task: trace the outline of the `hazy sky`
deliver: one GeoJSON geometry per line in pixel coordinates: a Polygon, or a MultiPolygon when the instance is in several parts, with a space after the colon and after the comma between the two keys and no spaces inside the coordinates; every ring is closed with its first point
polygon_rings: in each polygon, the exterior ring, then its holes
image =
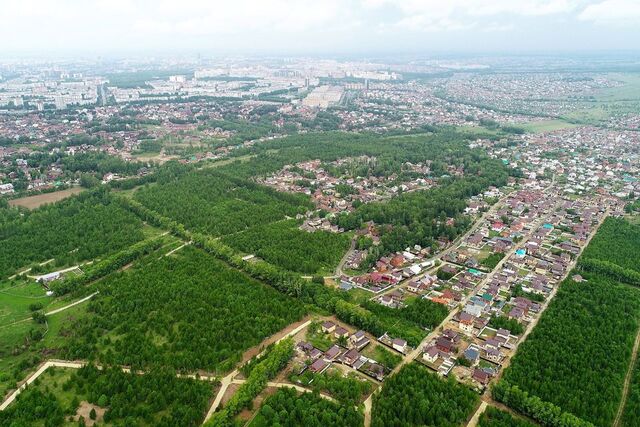
{"type": "Polygon", "coordinates": [[[96,54],[152,50],[283,54],[303,53],[448,52],[512,52],[627,49],[640,50],[640,0],[179,0],[0,0],[0,52],[37,54],[82,51],[96,54]]]}

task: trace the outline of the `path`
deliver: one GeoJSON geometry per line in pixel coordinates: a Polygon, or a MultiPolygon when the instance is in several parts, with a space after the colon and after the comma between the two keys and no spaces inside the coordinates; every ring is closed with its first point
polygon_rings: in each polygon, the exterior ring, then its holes
{"type": "Polygon", "coordinates": [[[171,255],[179,250],[192,243],[192,241],[188,241],[190,242],[185,243],[178,247],[166,253],[164,256],[167,257],[171,255]]]}
{"type": "Polygon", "coordinates": [[[629,366],[625,377],[623,389],[622,393],[622,397],[616,416],[613,427],[619,427],[620,423],[622,417],[628,396],[629,388],[637,362],[638,356],[638,352],[640,345],[640,328],[636,336],[636,337],[629,366]]]}
{"type": "MultiPolygon", "coordinates": [[[[71,369],[79,369],[90,363],[86,361],[72,361],[51,359],[45,362],[0,404],[0,411],[5,410],[27,386],[31,384],[48,369],[52,367],[55,367],[71,369]]],[[[176,378],[183,378],[198,379],[204,381],[217,381],[216,376],[196,374],[185,374],[177,373],[176,378]]],[[[131,367],[121,366],[120,369],[126,373],[132,373],[131,367]]],[[[134,374],[142,375],[146,373],[145,371],[135,371],[134,374]]],[[[101,370],[105,367],[101,365],[94,365],[97,369],[101,370]]]]}
{"type": "Polygon", "coordinates": [[[50,316],[59,313],[84,302],[87,301],[92,298],[96,295],[100,293],[97,291],[88,296],[60,308],[45,313],[46,316],[50,316]]]}
{"type": "Polygon", "coordinates": [[[372,400],[373,392],[364,402],[364,426],[366,427],[370,427],[371,425],[372,400]]]}
{"type": "Polygon", "coordinates": [[[487,402],[483,401],[482,401],[476,412],[474,414],[467,425],[467,427],[476,427],[478,423],[480,417],[484,412],[488,406],[487,402]]]}
{"type": "MultiPolygon", "coordinates": [[[[232,384],[238,384],[238,381],[245,381],[243,380],[233,380],[239,373],[237,368],[228,375],[221,379],[221,387],[207,413],[203,422],[206,423],[213,415],[219,407],[228,388],[232,384]]],[[[281,337],[282,331],[271,337],[278,337],[274,343],[277,343],[288,337],[293,336],[308,326],[311,322],[311,319],[306,321],[293,329],[282,336],[281,337]]],[[[290,326],[289,326],[283,330],[287,330],[290,326]]],[[[265,351],[263,351],[258,354],[262,354],[265,351]]]]}
{"type": "Polygon", "coordinates": [[[335,279],[336,278],[340,278],[343,274],[343,267],[347,260],[351,255],[354,251],[356,247],[356,243],[357,239],[355,235],[351,240],[350,247],[346,253],[343,256],[339,263],[336,267],[334,274],[335,279]]]}
{"type": "MultiPolygon", "coordinates": [[[[92,294],[79,300],[62,307],[45,313],[45,316],[50,316],[59,313],[79,304],[83,303],[95,296],[100,291],[97,291],[92,294]]],[[[4,325],[0,326],[0,329],[12,326],[32,320],[32,316],[24,319],[18,320],[9,324],[4,325]]]]}

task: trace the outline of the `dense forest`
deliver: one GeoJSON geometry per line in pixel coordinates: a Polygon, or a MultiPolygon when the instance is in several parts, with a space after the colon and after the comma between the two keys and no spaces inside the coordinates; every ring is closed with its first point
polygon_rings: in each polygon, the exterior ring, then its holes
{"type": "Polygon", "coordinates": [[[324,427],[328,426],[343,427],[360,427],[363,423],[363,416],[353,408],[353,406],[336,404],[311,393],[298,394],[296,390],[287,388],[281,388],[274,394],[268,397],[264,402],[256,416],[249,425],[253,427],[270,427],[274,426],[289,427],[307,426],[312,427],[324,427]]]}
{"type": "Polygon", "coordinates": [[[149,208],[154,210],[162,215],[173,219],[190,229],[216,236],[224,235],[242,231],[254,226],[282,220],[287,216],[293,217],[297,214],[306,212],[311,206],[306,196],[278,192],[267,187],[261,186],[246,180],[239,179],[225,175],[214,169],[186,173],[175,180],[141,188],[135,194],[135,198],[149,208]]]}
{"type": "Polygon", "coordinates": [[[213,391],[213,385],[208,382],[176,377],[174,371],[154,369],[142,375],[126,374],[119,368],[110,368],[99,370],[93,366],[89,365],[70,374],[57,368],[50,368],[32,385],[6,410],[0,413],[0,426],[41,426],[54,427],[65,425],[65,421],[74,416],[82,400],[106,410],[101,421],[114,425],[140,426],[144,425],[165,426],[195,426],[200,425],[213,391]]]}
{"type": "Polygon", "coordinates": [[[492,406],[488,406],[486,410],[481,415],[478,423],[478,427],[535,427],[535,425],[530,422],[513,416],[507,412],[498,409],[492,406]]]}
{"type": "Polygon", "coordinates": [[[312,389],[315,391],[327,393],[337,400],[347,405],[356,406],[371,392],[373,387],[371,382],[363,379],[356,374],[345,376],[340,372],[331,371],[327,371],[321,374],[313,374],[310,370],[306,370],[303,374],[299,375],[292,374],[289,379],[295,383],[299,383],[312,389]]]}
{"type": "Polygon", "coordinates": [[[605,275],[614,280],[637,286],[640,286],[640,244],[640,226],[633,224],[621,218],[607,218],[580,258],[578,266],[582,271],[593,272],[598,274],[605,275]]]}
{"type": "Polygon", "coordinates": [[[141,367],[155,365],[170,366],[179,370],[192,371],[198,369],[220,372],[228,371],[238,362],[243,351],[257,344],[263,339],[302,317],[306,309],[296,300],[285,296],[233,269],[195,248],[187,246],[174,254],[136,268],[114,274],[99,283],[100,295],[91,301],[88,309],[93,315],[75,325],[65,356],[70,359],[97,357],[103,363],[141,367]]]}
{"type": "Polygon", "coordinates": [[[234,417],[244,409],[250,407],[253,401],[267,385],[268,381],[276,376],[287,364],[294,354],[293,345],[293,341],[290,337],[270,347],[266,355],[255,362],[251,367],[246,380],[221,410],[215,413],[213,417],[206,423],[206,427],[231,427],[235,426],[234,417]]]}
{"type": "Polygon", "coordinates": [[[404,366],[399,373],[388,378],[385,382],[380,394],[374,396],[372,419],[372,427],[422,425],[444,427],[459,427],[473,412],[479,400],[478,395],[469,388],[456,382],[453,378],[443,379],[432,373],[425,367],[413,363],[404,366]]]}
{"type": "Polygon", "coordinates": [[[640,417],[640,357],[635,360],[635,366],[629,388],[627,399],[622,417],[621,424],[624,427],[633,427],[638,425],[640,417]]]}
{"type": "Polygon", "coordinates": [[[33,211],[18,210],[14,208],[0,209],[0,277],[7,276],[30,263],[46,261],[55,257],[53,265],[62,266],[85,260],[89,260],[124,248],[143,239],[142,222],[133,214],[122,208],[106,190],[85,192],[57,203],[43,206],[33,211]]]}
{"type": "Polygon", "coordinates": [[[521,345],[509,368],[504,373],[504,381],[546,401],[556,404],[564,410],[593,423],[598,426],[610,426],[619,404],[624,377],[627,370],[634,340],[640,324],[640,290],[619,284],[607,278],[591,275],[586,282],[576,283],[568,279],[561,284],[557,294],[526,341],[521,345]]]}
{"type": "Polygon", "coordinates": [[[410,345],[416,345],[426,333],[419,325],[412,324],[404,319],[394,320],[393,316],[379,317],[370,311],[352,302],[350,296],[347,294],[314,282],[305,280],[296,274],[261,260],[246,260],[232,248],[224,244],[218,239],[186,230],[184,226],[175,221],[162,216],[134,200],[128,199],[123,199],[130,209],[146,221],[161,228],[169,230],[177,236],[188,241],[192,241],[194,245],[204,250],[215,257],[243,271],[255,279],[266,283],[284,294],[298,298],[305,303],[313,304],[323,309],[334,313],[340,320],[379,336],[388,331],[393,337],[405,337],[410,345]]]}
{"type": "Polygon", "coordinates": [[[605,220],[592,240],[581,256],[581,260],[595,259],[601,261],[607,261],[620,266],[626,269],[630,269],[640,273],[640,226],[631,223],[621,218],[614,218],[610,217],[605,220]]]}
{"type": "Polygon", "coordinates": [[[350,240],[348,235],[332,233],[321,231],[310,233],[298,229],[299,222],[295,220],[289,220],[276,223],[259,225],[251,228],[249,230],[224,237],[222,241],[232,247],[246,253],[254,254],[271,263],[291,271],[307,274],[332,271],[339,262],[343,255],[349,247],[350,240]]]}

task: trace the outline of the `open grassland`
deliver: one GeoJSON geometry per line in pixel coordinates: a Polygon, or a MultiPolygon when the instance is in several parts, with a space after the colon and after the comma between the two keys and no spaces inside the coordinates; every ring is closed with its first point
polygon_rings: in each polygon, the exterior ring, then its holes
{"type": "Polygon", "coordinates": [[[576,127],[578,125],[571,123],[567,122],[563,120],[545,120],[541,121],[537,121],[517,125],[525,130],[525,131],[533,133],[538,133],[549,132],[557,130],[568,129],[576,127]]]}

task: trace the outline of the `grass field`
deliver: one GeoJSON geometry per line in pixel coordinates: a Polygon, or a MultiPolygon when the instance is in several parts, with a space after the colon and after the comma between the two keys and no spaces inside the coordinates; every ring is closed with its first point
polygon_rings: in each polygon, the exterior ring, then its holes
{"type": "Polygon", "coordinates": [[[29,279],[16,279],[18,280],[3,282],[0,286],[0,327],[5,326],[17,321],[30,317],[31,313],[29,306],[33,304],[41,304],[43,309],[52,302],[53,298],[46,296],[45,291],[42,286],[29,279]]]}
{"type": "Polygon", "coordinates": [[[84,188],[80,187],[71,188],[54,192],[41,194],[30,196],[9,200],[9,206],[20,206],[30,209],[34,209],[44,204],[57,202],[70,196],[84,191],[84,188]]]}
{"type": "Polygon", "coordinates": [[[528,132],[535,133],[549,132],[557,130],[574,128],[578,125],[567,122],[563,120],[542,120],[544,121],[539,121],[521,124],[517,126],[524,129],[528,132]]]}

